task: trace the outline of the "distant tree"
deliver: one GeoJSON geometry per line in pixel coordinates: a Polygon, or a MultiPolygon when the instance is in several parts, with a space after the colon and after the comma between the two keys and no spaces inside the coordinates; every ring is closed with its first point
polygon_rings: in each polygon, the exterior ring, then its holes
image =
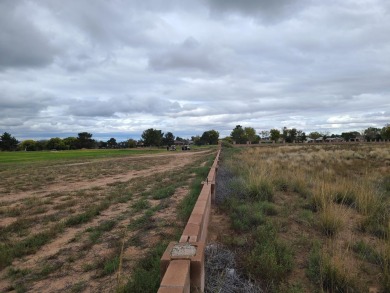
{"type": "Polygon", "coordinates": [[[36,150],[39,151],[48,149],[46,147],[48,141],[46,140],[38,140],[40,141],[36,141],[36,150]]]}
{"type": "Polygon", "coordinates": [[[390,124],[387,124],[386,126],[382,128],[381,133],[382,139],[386,139],[386,140],[390,139],[390,124]]]}
{"type": "Polygon", "coordinates": [[[280,131],[277,129],[271,129],[270,132],[270,139],[273,141],[277,142],[279,139],[281,135],[280,131]]]}
{"type": "Polygon", "coordinates": [[[10,135],[12,134],[5,132],[0,137],[0,150],[3,151],[15,151],[17,148],[19,141],[14,137],[10,135]]]}
{"type": "Polygon", "coordinates": [[[191,139],[195,145],[199,146],[203,144],[203,143],[200,136],[198,135],[194,136],[192,136],[191,139]]]}
{"type": "Polygon", "coordinates": [[[46,146],[47,149],[51,150],[55,149],[56,150],[62,150],[66,149],[66,147],[62,139],[57,137],[56,138],[52,138],[47,141],[46,146]]]}
{"type": "Polygon", "coordinates": [[[164,136],[163,140],[163,144],[169,146],[173,145],[175,140],[175,137],[172,132],[167,132],[164,136]]]}
{"type": "Polygon", "coordinates": [[[95,143],[95,142],[92,138],[92,134],[87,132],[80,132],[82,133],[78,133],[78,136],[76,141],[76,145],[78,149],[84,148],[88,148],[89,149],[94,147],[95,143]]]}
{"type": "Polygon", "coordinates": [[[353,132],[343,132],[341,135],[342,139],[343,137],[345,141],[350,141],[348,140],[354,139],[359,136],[360,136],[360,133],[356,131],[351,131],[353,132]]]}
{"type": "Polygon", "coordinates": [[[127,148],[128,148],[128,141],[120,141],[122,142],[118,142],[116,146],[118,148],[122,148],[120,149],[127,148]]]}
{"type": "Polygon", "coordinates": [[[25,140],[21,142],[19,149],[23,151],[36,151],[37,145],[36,141],[29,139],[31,140],[25,140]]]}
{"type": "Polygon", "coordinates": [[[250,127],[245,127],[244,129],[245,135],[247,139],[247,141],[250,141],[248,142],[254,143],[256,140],[256,132],[254,128],[250,127]]]}
{"type": "Polygon", "coordinates": [[[289,129],[286,127],[285,126],[282,130],[282,137],[287,143],[291,143],[296,140],[297,133],[297,129],[295,128],[289,129]]]}
{"type": "Polygon", "coordinates": [[[147,146],[159,146],[162,144],[163,134],[161,130],[156,130],[152,128],[151,128],[144,131],[141,136],[144,142],[144,145],[147,146]]]}
{"type": "Polygon", "coordinates": [[[237,125],[232,131],[230,135],[233,140],[234,141],[238,144],[244,144],[246,143],[248,139],[246,135],[245,131],[241,125],[237,125]]]}
{"type": "Polygon", "coordinates": [[[68,137],[63,139],[63,142],[67,150],[71,150],[76,149],[77,139],[76,137],[68,137]]]}
{"type": "Polygon", "coordinates": [[[308,136],[310,137],[308,138],[314,139],[314,140],[319,138],[323,136],[324,135],[318,132],[311,132],[308,136]]]}
{"type": "Polygon", "coordinates": [[[225,143],[226,142],[230,144],[233,144],[233,139],[229,136],[227,136],[222,139],[225,143]]]}
{"type": "Polygon", "coordinates": [[[262,139],[267,138],[270,136],[270,131],[269,131],[264,130],[260,132],[261,137],[262,139]]]}
{"type": "Polygon", "coordinates": [[[369,127],[363,131],[363,134],[366,140],[375,140],[382,139],[381,133],[381,129],[379,128],[369,127]]]}
{"type": "Polygon", "coordinates": [[[137,141],[133,139],[129,139],[127,142],[129,148],[135,148],[137,145],[137,141]]]}
{"type": "Polygon", "coordinates": [[[298,142],[302,142],[306,141],[306,136],[305,132],[301,131],[303,130],[299,130],[297,131],[296,140],[298,142]]]}
{"type": "Polygon", "coordinates": [[[209,130],[204,132],[201,137],[201,141],[205,144],[215,145],[218,144],[219,136],[219,132],[215,130],[209,130]]]}
{"type": "Polygon", "coordinates": [[[107,147],[110,148],[116,148],[117,146],[117,142],[115,138],[110,138],[107,142],[107,147]]]}
{"type": "Polygon", "coordinates": [[[176,141],[181,141],[181,142],[185,141],[185,139],[178,136],[176,137],[176,141]]]}

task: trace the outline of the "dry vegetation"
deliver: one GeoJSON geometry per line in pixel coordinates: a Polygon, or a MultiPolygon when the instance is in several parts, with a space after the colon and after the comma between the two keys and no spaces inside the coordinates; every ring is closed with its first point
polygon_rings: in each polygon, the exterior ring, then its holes
{"type": "Polygon", "coordinates": [[[130,292],[141,283],[151,287],[141,290],[145,292],[152,292],[159,281],[158,261],[167,241],[175,241],[183,228],[183,221],[178,220],[176,208],[189,193],[189,186],[200,166],[209,159],[212,150],[197,152],[184,152],[89,160],[84,162],[40,162],[3,165],[1,169],[0,196],[0,292],[130,292]],[[149,268],[154,272],[141,273],[149,268]]]}
{"type": "Polygon", "coordinates": [[[217,189],[221,212],[230,215],[231,222],[230,229],[234,230],[233,236],[227,236],[225,232],[220,234],[218,239],[238,253],[238,261],[246,275],[260,284],[268,292],[370,292],[390,292],[390,144],[357,144],[355,145],[304,145],[272,147],[254,147],[239,151],[235,149],[224,149],[217,189]]]}

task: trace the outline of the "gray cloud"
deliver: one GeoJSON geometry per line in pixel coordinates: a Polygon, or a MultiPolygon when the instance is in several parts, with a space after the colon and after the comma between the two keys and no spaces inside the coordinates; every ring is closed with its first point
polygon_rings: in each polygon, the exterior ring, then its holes
{"type": "Polygon", "coordinates": [[[389,122],[390,103],[390,61],[387,57],[390,53],[390,32],[389,5],[378,0],[330,1],[309,0],[299,1],[230,1],[215,0],[189,1],[170,0],[122,1],[74,1],[44,0],[15,1],[5,0],[0,5],[0,128],[22,137],[55,134],[59,135],[87,131],[94,133],[141,133],[144,129],[152,127],[179,133],[195,134],[213,127],[226,136],[235,125],[254,126],[257,130],[284,127],[296,127],[309,131],[320,130],[338,132],[363,128],[373,125],[382,126],[389,122]]]}
{"type": "Polygon", "coordinates": [[[188,37],[185,41],[178,45],[175,45],[153,55],[149,60],[149,66],[156,70],[198,70],[206,72],[213,72],[222,69],[222,64],[219,63],[218,56],[213,48],[204,46],[192,37],[188,37]]]}
{"type": "Polygon", "coordinates": [[[257,18],[261,21],[268,22],[276,22],[284,19],[288,19],[305,7],[305,6],[312,1],[306,0],[275,0],[271,1],[265,0],[244,0],[240,1],[230,0],[205,0],[210,6],[211,12],[216,15],[236,13],[257,18]]]}
{"type": "Polygon", "coordinates": [[[6,0],[0,2],[0,25],[1,29],[0,34],[0,68],[19,67],[36,67],[48,65],[52,62],[57,50],[51,45],[49,38],[45,35],[34,25],[28,12],[24,10],[24,1],[12,1],[6,0]]]}

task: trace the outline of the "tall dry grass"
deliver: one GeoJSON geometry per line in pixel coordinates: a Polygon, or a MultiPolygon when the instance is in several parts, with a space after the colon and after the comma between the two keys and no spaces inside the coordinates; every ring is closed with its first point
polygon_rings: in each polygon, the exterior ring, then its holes
{"type": "Polygon", "coordinates": [[[357,281],[348,270],[346,257],[351,256],[345,243],[348,240],[344,234],[344,230],[350,234],[357,233],[363,233],[369,237],[376,236],[376,242],[381,248],[381,256],[382,284],[385,291],[390,291],[390,196],[387,185],[381,188],[381,183],[386,181],[386,172],[390,172],[390,149],[388,145],[322,145],[308,146],[301,146],[259,147],[246,150],[238,154],[233,167],[243,179],[248,189],[252,191],[266,189],[271,193],[278,192],[294,192],[299,194],[309,203],[305,206],[315,211],[315,219],[312,224],[314,228],[320,230],[328,241],[321,250],[319,269],[322,275],[327,281],[321,280],[323,288],[330,290],[336,286],[352,289],[357,281]],[[349,215],[356,214],[352,221],[349,215]],[[345,237],[344,242],[337,239],[345,237]]]}

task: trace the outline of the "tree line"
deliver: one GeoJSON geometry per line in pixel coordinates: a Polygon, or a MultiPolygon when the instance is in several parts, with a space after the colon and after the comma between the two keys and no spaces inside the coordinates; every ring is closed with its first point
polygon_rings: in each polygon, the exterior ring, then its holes
{"type": "Polygon", "coordinates": [[[99,141],[92,138],[93,134],[86,132],[78,133],[78,137],[71,137],[61,138],[57,137],[46,140],[34,140],[30,139],[20,142],[8,132],[4,132],[0,137],[0,151],[30,151],[53,150],[66,150],[89,149],[107,148],[111,149],[122,148],[134,148],[138,146],[153,146],[157,147],[166,146],[170,146],[178,142],[188,144],[190,140],[197,145],[207,145],[218,144],[219,136],[218,131],[212,130],[206,131],[200,136],[192,136],[191,139],[185,139],[178,136],[176,138],[172,132],[163,133],[161,130],[151,128],[144,131],[143,132],[140,140],[129,139],[124,141],[118,142],[115,138],[111,138],[107,141],[99,141]]]}
{"type": "MultiPolygon", "coordinates": [[[[129,139],[118,143],[115,138],[111,138],[107,141],[99,141],[92,138],[93,134],[86,132],[78,133],[78,137],[71,137],[61,138],[57,137],[46,140],[25,140],[20,142],[8,132],[4,132],[0,137],[0,151],[14,151],[18,150],[29,151],[52,150],[68,150],[102,148],[134,148],[138,146],[154,146],[156,147],[169,146],[179,142],[188,144],[190,141],[196,145],[213,145],[218,144],[219,138],[219,132],[215,130],[209,130],[200,135],[193,136],[189,139],[185,139],[175,135],[171,132],[163,132],[157,129],[150,128],[142,132],[140,140],[129,139]]],[[[230,136],[223,138],[228,142],[241,144],[252,143],[259,143],[260,140],[277,141],[282,140],[287,143],[298,142],[304,142],[308,139],[329,138],[341,138],[347,141],[361,137],[368,141],[379,140],[390,140],[390,124],[387,124],[381,128],[370,127],[360,132],[356,131],[346,132],[339,134],[322,133],[317,131],[306,134],[303,130],[299,130],[295,128],[288,128],[264,130],[258,132],[252,127],[245,127],[238,125],[232,130],[230,136]]]]}
{"type": "Polygon", "coordinates": [[[282,140],[287,143],[298,142],[304,142],[308,139],[316,139],[323,138],[321,139],[334,138],[341,138],[347,141],[361,137],[368,141],[381,140],[390,140],[390,124],[388,124],[382,128],[378,128],[370,127],[360,132],[356,131],[346,132],[339,134],[331,134],[327,132],[323,133],[317,131],[306,134],[303,130],[299,130],[295,128],[291,128],[283,127],[281,130],[277,129],[264,130],[257,133],[253,127],[242,127],[241,125],[237,125],[232,131],[229,137],[223,139],[229,142],[239,144],[254,143],[258,143],[262,140],[272,141],[276,142],[282,140]]]}

